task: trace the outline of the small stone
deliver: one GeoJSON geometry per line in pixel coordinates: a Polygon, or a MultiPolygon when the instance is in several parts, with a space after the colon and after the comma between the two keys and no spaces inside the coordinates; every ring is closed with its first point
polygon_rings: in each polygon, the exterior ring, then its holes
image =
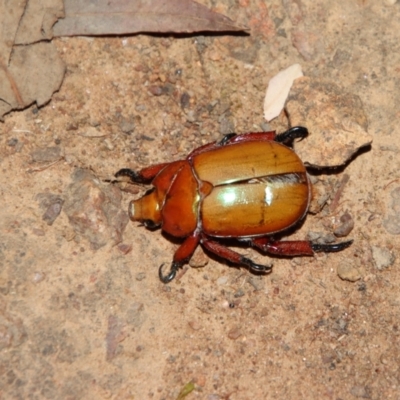
{"type": "Polygon", "coordinates": [[[143,272],[139,272],[141,273],[136,274],[135,278],[137,281],[141,281],[145,279],[146,278],[146,274],[143,272]]]}
{"type": "Polygon", "coordinates": [[[132,133],[135,129],[135,121],[133,120],[127,119],[123,119],[120,124],[119,126],[122,132],[128,135],[132,133]]]}
{"type": "Polygon", "coordinates": [[[237,340],[242,334],[241,330],[237,327],[233,328],[228,332],[228,337],[233,340],[237,340]]]}
{"type": "Polygon", "coordinates": [[[259,291],[265,288],[265,279],[263,279],[263,276],[261,276],[249,275],[247,278],[247,282],[253,287],[255,291],[259,291]]]}
{"type": "Polygon", "coordinates": [[[340,217],[339,222],[339,223],[335,228],[333,234],[338,237],[343,237],[348,236],[349,233],[353,230],[354,226],[354,221],[352,217],[348,211],[347,211],[340,217]]]}
{"type": "Polygon", "coordinates": [[[44,280],[45,276],[46,275],[42,272],[39,271],[35,272],[32,278],[32,282],[34,283],[38,283],[44,280]]]}
{"type": "Polygon", "coordinates": [[[105,132],[100,131],[99,129],[93,126],[89,126],[86,130],[79,133],[80,135],[81,136],[90,138],[94,138],[103,137],[107,135],[107,133],[105,132]]]}
{"type": "Polygon", "coordinates": [[[196,331],[201,329],[201,326],[198,321],[192,320],[193,321],[189,321],[189,323],[188,323],[191,328],[196,331]]]}
{"type": "Polygon", "coordinates": [[[132,246],[124,243],[122,243],[118,245],[118,248],[121,253],[125,255],[132,251],[132,246]]]}
{"type": "Polygon", "coordinates": [[[245,294],[245,293],[242,289],[238,289],[234,295],[235,298],[243,297],[245,294]]]}
{"type": "Polygon", "coordinates": [[[12,139],[8,140],[7,145],[11,147],[15,147],[18,143],[18,139],[16,138],[10,138],[12,139]]]}
{"type": "Polygon", "coordinates": [[[207,265],[209,260],[208,256],[206,255],[200,245],[196,249],[189,262],[189,265],[194,268],[199,268],[203,267],[207,265]]]}
{"type": "Polygon", "coordinates": [[[395,257],[388,249],[376,246],[372,246],[372,254],[376,268],[379,270],[383,270],[383,269],[387,268],[393,264],[396,258],[395,257]]]}
{"type": "Polygon", "coordinates": [[[217,285],[222,286],[226,285],[228,283],[229,277],[225,275],[226,276],[222,276],[217,279],[217,285]]]}
{"type": "Polygon", "coordinates": [[[383,225],[387,232],[393,235],[400,235],[400,187],[396,187],[390,194],[392,199],[389,207],[391,212],[383,222],[383,225]]]}
{"type": "Polygon", "coordinates": [[[114,185],[107,185],[95,177],[89,170],[78,169],[73,173],[72,182],[67,188],[65,194],[65,201],[63,209],[68,217],[71,226],[75,232],[89,241],[93,249],[98,249],[110,242],[114,244],[119,244],[122,240],[122,233],[126,226],[129,220],[128,214],[121,209],[121,191],[114,185]]]}
{"type": "Polygon", "coordinates": [[[181,96],[180,100],[180,104],[182,109],[189,107],[190,103],[190,95],[186,92],[184,92],[181,96]]]}
{"type": "Polygon", "coordinates": [[[52,147],[38,148],[35,150],[31,152],[32,161],[35,162],[52,162],[60,159],[61,157],[61,148],[57,146],[52,147]]]}
{"type": "Polygon", "coordinates": [[[350,392],[354,397],[359,398],[371,398],[371,395],[369,387],[365,386],[358,385],[354,386],[350,389],[350,392]]]}
{"type": "Polygon", "coordinates": [[[348,280],[346,281],[354,282],[358,281],[361,277],[360,273],[357,268],[351,265],[347,264],[341,264],[337,269],[337,273],[339,277],[343,280],[348,280]]]}
{"type": "Polygon", "coordinates": [[[52,225],[61,212],[64,201],[62,198],[55,196],[51,201],[51,203],[46,210],[47,211],[43,214],[42,219],[43,220],[50,226],[52,225]]]}

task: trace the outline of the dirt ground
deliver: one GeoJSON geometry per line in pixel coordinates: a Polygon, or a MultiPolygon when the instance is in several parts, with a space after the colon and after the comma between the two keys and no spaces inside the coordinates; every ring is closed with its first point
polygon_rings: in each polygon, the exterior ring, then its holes
{"type": "Polygon", "coordinates": [[[336,1],[288,0],[207,2],[203,3],[251,28],[250,35],[214,35],[178,37],[141,35],[109,38],[71,38],[54,40],[68,69],[62,87],[47,106],[9,114],[0,126],[1,203],[0,214],[0,399],[175,399],[190,381],[195,387],[186,399],[400,399],[400,274],[399,270],[400,198],[400,5],[378,0],[336,1]],[[170,263],[178,243],[127,220],[128,202],[144,193],[145,187],[121,187],[107,182],[122,167],[138,169],[151,164],[179,159],[196,147],[222,137],[225,133],[275,129],[282,131],[287,123],[282,117],[266,125],[262,109],[267,83],[276,73],[294,63],[300,63],[310,82],[323,79],[360,98],[373,142],[342,169],[314,178],[328,188],[331,196],[321,213],[309,216],[291,237],[302,239],[316,234],[331,235],[338,217],[348,214],[356,225],[345,239],[354,238],[353,246],[342,252],[292,259],[270,258],[247,248],[238,249],[259,263],[275,263],[271,274],[259,277],[242,268],[230,267],[214,257],[198,252],[193,263],[202,268],[186,268],[167,286],[158,281],[158,266],[170,263]],[[335,201],[344,173],[350,177],[335,201]]]}

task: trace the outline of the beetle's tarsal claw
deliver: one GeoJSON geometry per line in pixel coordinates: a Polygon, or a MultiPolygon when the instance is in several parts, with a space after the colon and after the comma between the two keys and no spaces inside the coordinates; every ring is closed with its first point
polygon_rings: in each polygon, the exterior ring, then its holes
{"type": "Polygon", "coordinates": [[[217,144],[220,146],[223,146],[227,144],[230,140],[231,139],[236,136],[238,135],[235,133],[228,133],[230,134],[226,134],[217,144]]]}
{"type": "Polygon", "coordinates": [[[173,262],[171,266],[170,272],[167,275],[163,275],[162,271],[163,267],[166,264],[162,264],[159,268],[159,278],[162,282],[166,284],[170,282],[175,278],[179,265],[173,262]]]}
{"type": "Polygon", "coordinates": [[[285,132],[281,133],[276,136],[275,141],[285,144],[290,144],[292,143],[294,139],[301,139],[301,140],[307,137],[308,135],[308,129],[304,127],[298,126],[291,128],[285,132]]]}
{"type": "Polygon", "coordinates": [[[242,257],[241,259],[241,263],[245,265],[251,270],[257,272],[269,273],[272,269],[272,265],[267,265],[257,264],[252,261],[252,260],[245,257],[242,257]]]}
{"type": "Polygon", "coordinates": [[[339,243],[331,244],[325,244],[311,243],[311,247],[314,252],[337,252],[345,249],[349,247],[353,242],[353,240],[349,240],[349,241],[339,243]]]}
{"type": "Polygon", "coordinates": [[[135,171],[128,168],[126,168],[119,170],[114,176],[117,178],[123,176],[125,176],[129,178],[132,182],[137,183],[141,183],[143,180],[140,175],[135,171]]]}

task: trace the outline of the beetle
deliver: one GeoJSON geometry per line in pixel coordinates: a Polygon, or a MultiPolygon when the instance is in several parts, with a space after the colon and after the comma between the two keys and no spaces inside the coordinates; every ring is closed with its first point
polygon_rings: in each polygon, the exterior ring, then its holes
{"type": "Polygon", "coordinates": [[[221,244],[221,239],[236,239],[263,252],[281,256],[310,256],[317,252],[337,252],[351,246],[352,240],[333,244],[321,244],[305,240],[283,241],[275,240],[274,236],[288,230],[300,222],[307,212],[311,196],[311,186],[304,164],[290,146],[295,139],[303,139],[308,136],[308,130],[297,125],[278,135],[275,131],[225,135],[222,140],[204,145],[192,151],[186,159],[153,165],[136,172],[127,168],[119,170],[114,177],[128,177],[132,183],[153,185],[142,197],[129,203],[130,220],[142,222],[149,229],[161,228],[165,233],[184,240],[174,254],[170,270],[165,276],[162,271],[163,265],[158,268],[161,282],[167,283],[174,279],[179,268],[189,261],[197,246],[201,244],[206,250],[234,264],[247,266],[250,270],[258,272],[270,272],[273,266],[257,264],[250,259],[221,244]]]}

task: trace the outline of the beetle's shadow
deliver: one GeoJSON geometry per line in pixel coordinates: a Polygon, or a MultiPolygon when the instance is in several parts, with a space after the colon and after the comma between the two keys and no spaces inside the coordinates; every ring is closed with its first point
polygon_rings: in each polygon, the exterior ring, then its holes
{"type": "Polygon", "coordinates": [[[321,167],[305,163],[306,168],[308,173],[313,176],[328,175],[334,175],[338,174],[343,173],[350,163],[351,163],[357,158],[365,153],[369,152],[372,148],[371,143],[360,148],[353,154],[351,158],[347,160],[344,164],[339,166],[325,167],[321,167]]]}

